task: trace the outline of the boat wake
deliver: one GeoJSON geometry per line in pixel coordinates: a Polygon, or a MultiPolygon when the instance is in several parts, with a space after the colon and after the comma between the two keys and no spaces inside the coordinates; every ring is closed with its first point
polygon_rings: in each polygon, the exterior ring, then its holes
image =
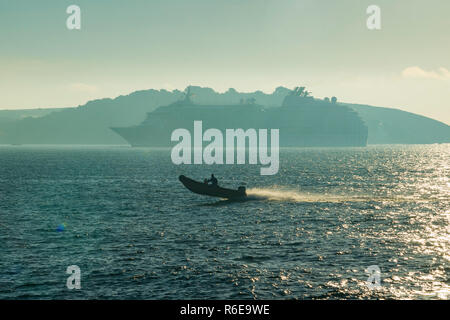
{"type": "Polygon", "coordinates": [[[248,197],[235,199],[220,200],[212,204],[206,204],[209,205],[224,205],[236,203],[240,203],[250,201],[273,201],[297,203],[358,203],[363,202],[367,203],[374,202],[409,202],[413,199],[401,197],[379,197],[360,195],[342,195],[326,193],[319,193],[303,192],[286,188],[286,187],[275,186],[270,188],[248,188],[246,191],[248,197]]]}
{"type": "Polygon", "coordinates": [[[300,202],[334,202],[355,201],[359,200],[356,198],[348,197],[344,197],[336,195],[324,194],[323,195],[304,192],[300,192],[295,190],[284,189],[280,188],[249,188],[247,190],[248,200],[262,200],[277,201],[300,202]]]}

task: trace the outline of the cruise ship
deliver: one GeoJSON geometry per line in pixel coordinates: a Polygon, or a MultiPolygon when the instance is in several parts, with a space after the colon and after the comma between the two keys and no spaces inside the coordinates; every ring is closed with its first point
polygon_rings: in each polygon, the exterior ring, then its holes
{"type": "Polygon", "coordinates": [[[221,130],[224,135],[226,129],[279,129],[280,141],[280,147],[337,147],[354,146],[363,147],[367,145],[368,133],[368,127],[356,112],[348,106],[338,103],[335,98],[322,100],[313,98],[304,87],[298,87],[285,97],[281,106],[265,107],[258,105],[254,99],[242,100],[237,104],[231,105],[203,105],[195,104],[192,100],[192,95],[188,89],[184,99],[166,106],[162,106],[147,114],[147,118],[140,124],[136,126],[111,128],[128,142],[133,147],[171,147],[176,143],[171,140],[171,133],[177,128],[186,128],[192,132],[194,121],[201,120],[203,124],[203,130],[214,128],[221,130]]]}

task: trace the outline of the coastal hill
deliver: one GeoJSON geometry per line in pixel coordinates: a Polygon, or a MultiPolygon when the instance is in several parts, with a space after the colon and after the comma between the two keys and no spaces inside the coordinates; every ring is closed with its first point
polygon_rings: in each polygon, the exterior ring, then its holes
{"type": "Polygon", "coordinates": [[[45,108],[43,109],[39,108],[37,109],[23,109],[13,110],[15,109],[7,110],[0,110],[0,124],[5,123],[11,122],[22,119],[28,117],[35,117],[33,118],[41,117],[50,113],[54,111],[58,111],[62,109],[60,108],[45,108]]]}
{"type": "MultiPolygon", "coordinates": [[[[128,144],[125,140],[110,129],[112,127],[126,127],[140,124],[146,117],[148,112],[152,112],[158,107],[168,105],[181,99],[185,96],[184,92],[177,90],[172,91],[151,89],[139,91],[112,99],[102,99],[90,101],[84,105],[72,108],[54,109],[0,111],[0,144],[128,144]]],[[[405,144],[450,143],[450,126],[438,121],[426,117],[395,109],[344,103],[356,111],[369,128],[368,144],[393,144],[398,143],[405,144]]],[[[217,93],[213,89],[190,86],[192,99],[196,104],[211,105],[220,105],[243,104],[254,103],[266,107],[279,107],[291,90],[280,86],[271,94],[267,94],[260,91],[244,93],[231,89],[223,93],[217,93]]]]}
{"type": "Polygon", "coordinates": [[[368,138],[368,144],[419,144],[446,143],[450,143],[450,126],[439,121],[412,113],[390,108],[375,107],[371,106],[355,104],[347,104],[356,111],[365,122],[369,129],[368,138]]]}

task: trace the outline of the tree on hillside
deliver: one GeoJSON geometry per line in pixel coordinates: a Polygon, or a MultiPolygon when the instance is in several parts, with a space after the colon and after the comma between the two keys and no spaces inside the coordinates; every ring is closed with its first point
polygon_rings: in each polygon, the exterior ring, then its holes
{"type": "Polygon", "coordinates": [[[196,94],[192,93],[191,86],[188,86],[184,91],[184,102],[187,104],[192,104],[192,100],[190,99],[196,94]]]}

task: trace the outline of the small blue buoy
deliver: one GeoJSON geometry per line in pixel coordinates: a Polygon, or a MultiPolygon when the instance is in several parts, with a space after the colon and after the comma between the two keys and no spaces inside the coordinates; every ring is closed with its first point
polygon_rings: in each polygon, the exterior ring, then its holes
{"type": "Polygon", "coordinates": [[[57,232],[61,232],[65,230],[66,224],[64,223],[59,225],[58,225],[56,229],[57,232]]]}

